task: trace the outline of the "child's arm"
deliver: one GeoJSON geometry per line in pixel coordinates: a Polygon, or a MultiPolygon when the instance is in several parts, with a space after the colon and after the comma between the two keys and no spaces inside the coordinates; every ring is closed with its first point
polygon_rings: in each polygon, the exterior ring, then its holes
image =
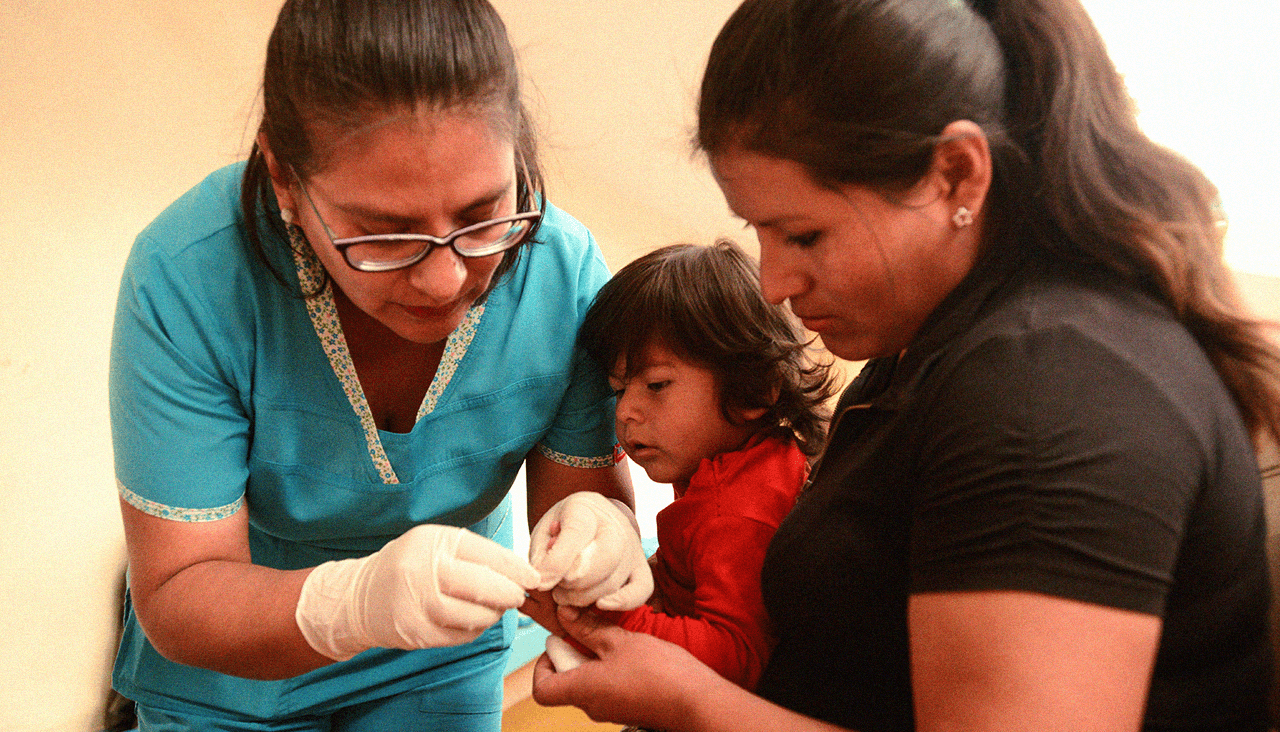
{"type": "MultiPolygon", "coordinates": [[[[664,613],[646,605],[621,614],[619,624],[626,629],[649,634],[679,644],[723,676],[748,689],[753,688],[763,670],[771,645],[767,631],[767,619],[760,591],[760,571],[767,546],[774,532],[773,528],[757,521],[739,516],[715,516],[700,521],[690,538],[688,559],[695,587],[692,614],[677,616],[664,613]]],[[[678,609],[667,607],[667,613],[678,609]]]]}

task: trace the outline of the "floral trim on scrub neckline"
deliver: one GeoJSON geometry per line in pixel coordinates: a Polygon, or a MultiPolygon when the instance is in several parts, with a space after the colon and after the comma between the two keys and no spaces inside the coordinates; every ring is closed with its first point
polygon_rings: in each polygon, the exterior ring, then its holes
{"type": "MultiPolygon", "coordinates": [[[[369,456],[384,484],[398,484],[398,479],[382,445],[377,427],[357,376],[339,319],[330,281],[317,295],[305,299],[306,308],[322,347],[364,430],[369,456]]],[[[415,422],[433,411],[439,398],[447,387],[475,334],[484,311],[483,304],[471,307],[462,323],[449,335],[440,363],[416,416],[415,422]]],[[[289,226],[289,233],[298,277],[304,292],[315,292],[325,280],[323,268],[298,226],[289,226]]]]}

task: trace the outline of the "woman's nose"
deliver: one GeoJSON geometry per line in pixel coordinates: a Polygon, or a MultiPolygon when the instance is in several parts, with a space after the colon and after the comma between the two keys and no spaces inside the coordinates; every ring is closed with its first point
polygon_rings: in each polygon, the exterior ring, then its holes
{"type": "Polygon", "coordinates": [[[449,247],[433,247],[424,259],[414,265],[408,270],[410,283],[416,290],[427,296],[432,303],[445,304],[456,300],[464,290],[468,272],[465,260],[449,247]]]}
{"type": "Polygon", "coordinates": [[[762,233],[759,237],[760,249],[760,259],[759,264],[761,293],[765,300],[776,305],[781,305],[789,299],[805,291],[806,287],[806,279],[785,246],[762,233]]]}

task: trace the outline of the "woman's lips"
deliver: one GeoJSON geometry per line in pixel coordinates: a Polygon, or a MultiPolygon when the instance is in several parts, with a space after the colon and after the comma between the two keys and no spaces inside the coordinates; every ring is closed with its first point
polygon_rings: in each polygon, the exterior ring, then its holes
{"type": "Polygon", "coordinates": [[[814,332],[822,332],[829,329],[832,322],[833,318],[827,316],[815,315],[797,315],[805,329],[814,332]]]}

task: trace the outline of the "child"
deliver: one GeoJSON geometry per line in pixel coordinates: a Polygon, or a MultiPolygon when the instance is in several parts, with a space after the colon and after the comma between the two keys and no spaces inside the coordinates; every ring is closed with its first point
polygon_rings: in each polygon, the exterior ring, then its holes
{"type": "Polygon", "coordinates": [[[762,299],[755,263],[733,243],[721,240],[713,246],[675,245],[659,249],[628,264],[600,290],[578,334],[581,346],[606,369],[617,396],[616,430],[624,450],[654,481],[674,484],[675,501],[657,514],[658,549],[650,560],[656,589],[649,605],[615,615],[620,626],[678,643],[725,677],[751,690],[762,672],[771,646],[760,588],[760,571],[767,545],[780,522],[791,509],[808,473],[807,455],[816,454],[825,436],[825,402],[832,392],[827,365],[809,360],[805,340],[787,312],[762,299]]]}

